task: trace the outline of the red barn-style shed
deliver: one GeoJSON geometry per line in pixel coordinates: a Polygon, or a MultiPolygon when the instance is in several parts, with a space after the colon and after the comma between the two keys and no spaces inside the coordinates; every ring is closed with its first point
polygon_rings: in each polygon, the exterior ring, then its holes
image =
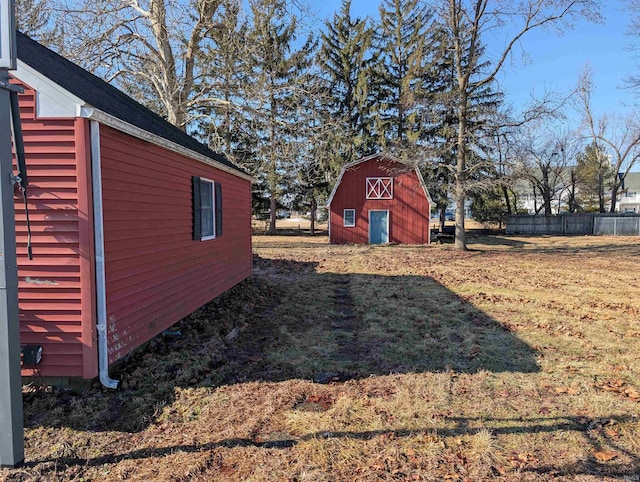
{"type": "MultiPolygon", "coordinates": [[[[42,376],[95,378],[99,374],[104,385],[114,387],[117,383],[109,377],[107,367],[184,317],[252,274],[251,238],[251,177],[220,155],[212,151],[110,85],[25,36],[17,34],[18,66],[11,81],[24,87],[19,101],[29,178],[28,199],[34,260],[28,260],[26,213],[21,197],[16,196],[16,229],[18,258],[20,333],[21,344],[42,345],[42,361],[36,368],[42,376]]],[[[23,366],[23,375],[32,375],[36,370],[23,366]]]]}
{"type": "Polygon", "coordinates": [[[428,244],[430,240],[430,215],[431,201],[420,170],[386,154],[375,154],[344,166],[328,201],[329,213],[329,236],[331,244],[379,244],[390,243],[413,244],[428,244]]]}

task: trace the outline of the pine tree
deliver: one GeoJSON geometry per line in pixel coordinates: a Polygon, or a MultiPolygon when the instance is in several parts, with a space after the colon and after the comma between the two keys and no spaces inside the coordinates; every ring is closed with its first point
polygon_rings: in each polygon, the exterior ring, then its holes
{"type": "MultiPolygon", "coordinates": [[[[440,229],[444,227],[444,214],[452,199],[457,153],[457,142],[459,122],[459,112],[456,105],[459,90],[454,63],[454,55],[451,40],[447,35],[445,27],[437,22],[432,28],[434,58],[426,75],[429,92],[428,120],[422,134],[428,138],[426,143],[430,146],[430,162],[425,165],[425,178],[429,180],[429,191],[440,215],[440,229]]],[[[490,143],[487,138],[494,135],[496,114],[501,105],[503,94],[494,90],[494,83],[490,82],[470,95],[467,125],[467,144],[477,152],[491,152],[490,143]]],[[[470,155],[469,160],[469,176],[477,183],[482,181],[482,172],[493,171],[490,167],[482,165],[492,162],[478,155],[470,155]]],[[[482,63],[477,69],[486,67],[482,63]]]]}
{"type": "Polygon", "coordinates": [[[297,32],[297,18],[288,14],[285,0],[252,0],[250,4],[252,23],[247,39],[251,69],[246,87],[247,103],[253,114],[254,120],[251,127],[256,134],[256,156],[253,171],[269,202],[270,210],[269,234],[276,234],[276,213],[281,192],[287,192],[287,187],[295,178],[295,165],[298,159],[297,147],[301,141],[298,121],[300,117],[298,108],[307,93],[309,75],[315,44],[311,37],[299,48],[295,48],[297,32]]]}
{"type": "Polygon", "coordinates": [[[608,188],[615,173],[609,161],[609,158],[597,154],[597,151],[604,152],[604,146],[596,146],[592,143],[585,147],[584,151],[578,154],[576,157],[577,164],[575,169],[576,181],[578,193],[578,204],[584,211],[596,211],[602,213],[606,212],[605,205],[607,201],[606,193],[608,192],[608,188]]]}
{"type": "Polygon", "coordinates": [[[248,24],[242,18],[241,6],[234,0],[227,0],[224,14],[219,21],[206,35],[211,42],[201,53],[201,62],[208,67],[199,80],[198,89],[211,100],[207,103],[203,102],[200,108],[199,133],[213,150],[222,152],[240,165],[246,164],[251,155],[254,143],[252,134],[249,128],[249,113],[246,107],[244,91],[248,81],[249,50],[246,43],[248,24]]]}
{"type": "Polygon", "coordinates": [[[432,15],[420,0],[383,0],[379,9],[380,15],[380,25],[376,27],[375,43],[378,59],[376,70],[374,92],[376,111],[375,127],[379,144],[384,149],[400,151],[417,145],[419,140],[424,136],[424,106],[429,103],[426,99],[428,88],[425,83],[432,54],[432,15]]]}
{"type": "Polygon", "coordinates": [[[327,98],[324,122],[332,123],[336,126],[333,137],[333,171],[338,172],[342,165],[370,153],[373,148],[369,118],[370,103],[369,99],[371,67],[374,61],[371,50],[373,32],[367,19],[351,18],[351,0],[343,0],[340,10],[331,21],[326,21],[326,31],[321,34],[321,45],[318,55],[318,64],[321,71],[321,79],[327,98]]]}

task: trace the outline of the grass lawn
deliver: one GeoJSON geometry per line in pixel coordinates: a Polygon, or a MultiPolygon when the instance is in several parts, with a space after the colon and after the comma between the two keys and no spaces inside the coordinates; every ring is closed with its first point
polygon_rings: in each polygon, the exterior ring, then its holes
{"type": "Polygon", "coordinates": [[[271,480],[275,481],[392,480],[640,480],[640,242],[639,238],[587,237],[472,237],[468,252],[455,252],[450,245],[412,246],[328,246],[326,237],[254,236],[254,276],[178,324],[181,336],[159,336],[120,367],[124,389],[111,394],[94,385],[80,394],[68,390],[25,387],[26,467],[0,470],[0,477],[9,480],[271,480]]]}

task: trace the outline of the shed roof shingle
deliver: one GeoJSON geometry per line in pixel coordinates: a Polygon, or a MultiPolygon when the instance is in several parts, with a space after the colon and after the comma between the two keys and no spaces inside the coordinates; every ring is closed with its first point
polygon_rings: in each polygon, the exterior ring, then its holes
{"type": "Polygon", "coordinates": [[[82,68],[35,41],[22,33],[17,32],[17,58],[88,104],[120,120],[219,162],[244,174],[243,170],[229,161],[226,157],[211,150],[206,146],[171,124],[118,89],[82,68]]]}

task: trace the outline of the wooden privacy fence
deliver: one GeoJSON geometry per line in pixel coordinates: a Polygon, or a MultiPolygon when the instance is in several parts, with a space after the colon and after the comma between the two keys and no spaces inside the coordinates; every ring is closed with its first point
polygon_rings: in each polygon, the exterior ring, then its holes
{"type": "Polygon", "coordinates": [[[568,214],[548,216],[542,215],[515,215],[507,216],[505,233],[508,235],[601,235],[624,236],[640,236],[640,216],[614,213],[582,213],[580,214],[568,214]]]}

